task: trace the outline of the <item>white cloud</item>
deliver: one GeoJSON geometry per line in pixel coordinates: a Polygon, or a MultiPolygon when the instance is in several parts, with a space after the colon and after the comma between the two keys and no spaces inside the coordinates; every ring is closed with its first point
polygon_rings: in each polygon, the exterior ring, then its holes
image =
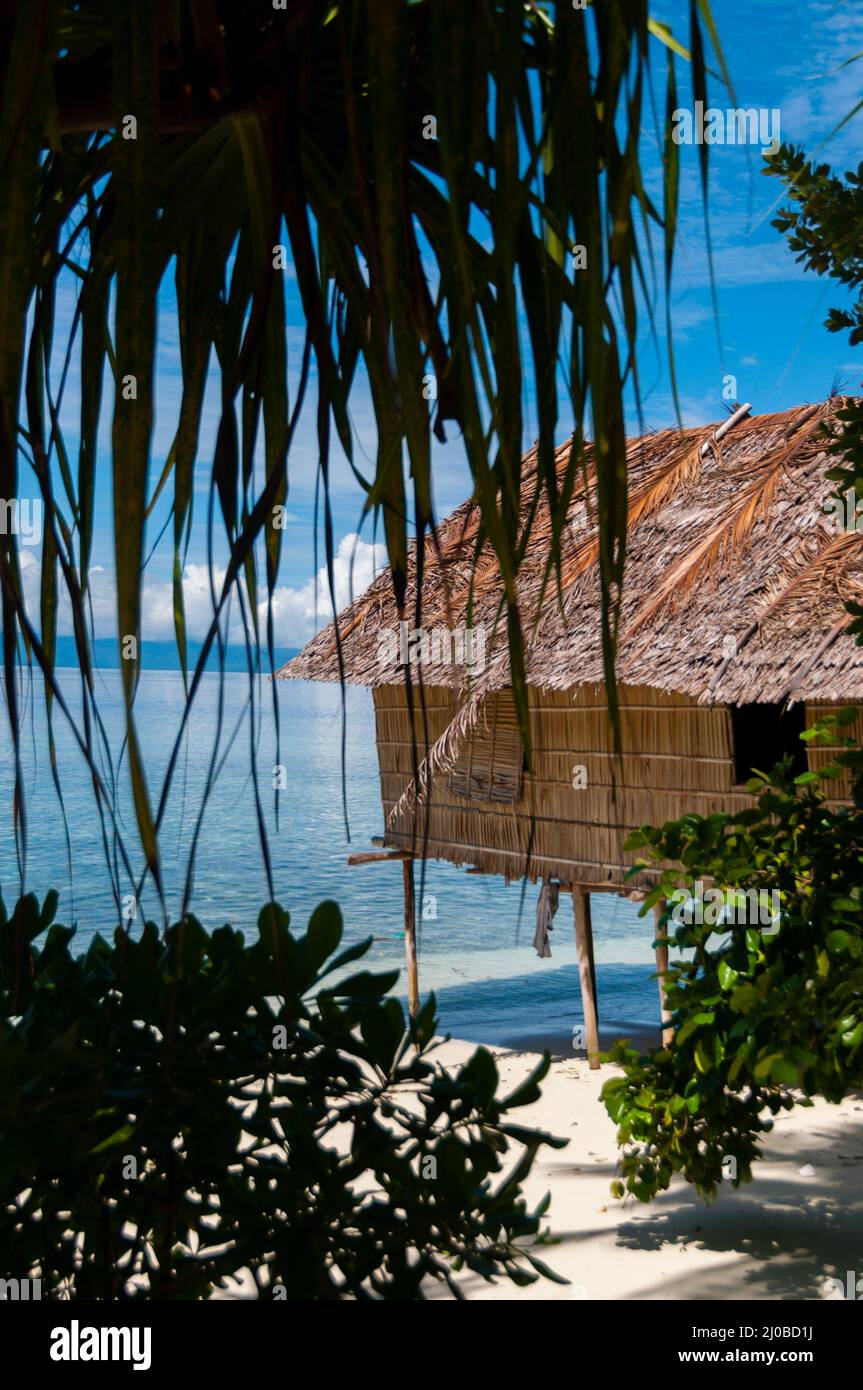
{"type": "MultiPolygon", "coordinates": [[[[273,604],[276,639],[280,645],[302,646],[320,626],[329,621],[333,615],[326,566],[319,569],[316,577],[300,588],[279,586],[274,593],[273,604]]],[[[333,561],[333,582],[336,609],[340,610],[348,603],[365,591],[377,573],[386,563],[386,549],[382,543],[370,544],[364,541],[354,532],[342,538],[333,561]]],[[[259,605],[262,618],[266,611],[266,601],[259,605]]]]}
{"type": "MultiPolygon", "coordinates": [[[[301,646],[332,617],[332,610],[325,565],[301,587],[277,586],[273,598],[275,641],[280,646],[301,646]]],[[[333,573],[336,607],[340,610],[368,587],[377,572],[386,562],[385,546],[365,542],[354,532],[340,540],[333,564],[333,573]]],[[[189,563],[184,569],[184,594],[188,635],[194,640],[203,638],[212,620],[213,610],[209,573],[206,565],[189,563]]],[[[164,640],[173,638],[173,594],[171,582],[145,585],[142,597],[142,631],[145,639],[164,640]]],[[[242,622],[235,598],[232,602],[231,639],[241,641],[242,622]]],[[[225,575],[225,567],[213,567],[214,590],[219,594],[225,575]]],[[[266,619],[266,597],[260,597],[258,606],[261,623],[266,619]]]]}
{"type": "MultiPolygon", "coordinates": [[[[301,646],[333,616],[326,568],[325,564],[302,587],[277,586],[273,598],[275,641],[279,646],[301,646]]],[[[336,606],[338,611],[364,591],[386,562],[385,545],[365,543],[355,532],[342,537],[332,565],[336,606]]],[[[188,637],[200,641],[206,634],[214,615],[208,566],[191,563],[185,567],[183,581],[188,637]]],[[[173,640],[174,634],[172,582],[145,582],[142,592],[142,634],[145,640],[173,640]]],[[[90,592],[96,636],[112,636],[116,630],[116,589],[114,572],[99,566],[90,570],[90,592]]],[[[38,628],[41,567],[37,554],[22,548],[21,555],[22,578],[28,612],[38,628]]],[[[71,613],[61,581],[61,598],[57,629],[64,634],[72,632],[71,613]]],[[[236,597],[232,601],[230,639],[240,642],[242,625],[236,597]]],[[[226,568],[213,566],[213,587],[220,594],[226,568]]],[[[259,600],[259,613],[262,624],[266,617],[266,597],[259,600]]]]}

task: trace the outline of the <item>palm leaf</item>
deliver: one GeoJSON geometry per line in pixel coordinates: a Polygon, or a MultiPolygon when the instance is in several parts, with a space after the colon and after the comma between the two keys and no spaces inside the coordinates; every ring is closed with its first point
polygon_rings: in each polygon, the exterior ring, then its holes
{"type": "MultiPolygon", "coordinates": [[[[462,540],[478,566],[469,607],[496,570],[502,577],[511,680],[528,761],[531,752],[518,576],[526,555],[541,537],[551,553],[545,577],[563,595],[591,553],[600,566],[604,663],[613,728],[618,729],[614,674],[628,528],[686,481],[692,461],[679,456],[648,493],[629,494],[623,392],[639,389],[636,345],[647,289],[650,224],[662,222],[667,293],[677,232],[678,152],[666,139],[662,216],[646,195],[638,157],[650,42],[668,53],[668,100],[676,100],[675,61],[688,56],[697,94],[707,71],[702,31],[718,46],[707,0],[692,0],[687,48],[642,5],[464,5],[463,0],[288,0],[283,10],[249,0],[174,0],[159,6],[12,2],[14,45],[0,126],[1,480],[9,497],[18,496],[16,445],[27,433],[49,513],[48,565],[56,555],[71,612],[85,698],[78,742],[89,764],[108,769],[94,784],[117,863],[130,864],[116,818],[116,771],[99,712],[90,651],[90,584],[105,366],[114,374],[112,474],[118,637],[139,639],[147,517],[172,521],[174,627],[187,700],[153,816],[134,715],[139,662],[122,661],[127,750],[138,832],[148,869],[160,884],[159,838],[184,736],[210,652],[223,647],[226,616],[233,603],[246,633],[252,712],[262,643],[260,574],[265,571],[270,665],[275,643],[272,605],[284,540],[272,517],[288,496],[290,458],[309,378],[316,378],[315,416],[324,554],[333,602],[335,549],[330,453],[335,434],[362,490],[364,514],[383,529],[400,613],[414,572],[416,619],[421,614],[426,543],[437,550],[432,437],[455,425],[471,472],[474,500],[462,540]],[[214,609],[199,660],[189,669],[183,578],[198,473],[203,405],[215,353],[222,392],[206,521],[214,609]],[[75,276],[81,292],[62,358],[80,357],[81,407],[76,477],[61,430],[60,396],[34,365],[32,392],[44,394],[45,422],[34,399],[27,432],[17,425],[21,366],[54,339],[53,298],[61,276],[75,276]],[[150,481],[157,313],[177,313],[182,384],[172,446],[150,481]],[[306,332],[298,401],[288,404],[286,338],[292,305],[272,253],[285,239],[306,332]],[[370,477],[357,466],[350,405],[367,388],[378,432],[370,477]],[[520,523],[526,403],[535,401],[537,445],[527,526],[520,523]],[[580,489],[599,530],[573,557],[566,541],[568,511],[580,489]],[[574,435],[562,461],[553,447],[564,415],[574,435]],[[26,319],[37,286],[43,291],[41,327],[26,319]],[[571,246],[584,246],[588,264],[573,268],[571,246]],[[421,384],[432,373],[437,401],[426,401],[421,384]],[[215,555],[227,556],[225,579],[217,583],[215,555]]],[[[14,728],[17,636],[42,664],[47,701],[55,700],[54,639],[61,595],[43,575],[41,635],[24,612],[14,537],[2,540],[4,661],[14,728]]],[[[266,833],[250,744],[256,812],[266,862],[266,833]]]]}

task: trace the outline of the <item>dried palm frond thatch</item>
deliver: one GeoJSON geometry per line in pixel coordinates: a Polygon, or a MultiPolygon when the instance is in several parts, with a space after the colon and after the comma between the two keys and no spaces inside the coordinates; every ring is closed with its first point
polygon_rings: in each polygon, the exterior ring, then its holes
{"type": "MultiPolygon", "coordinates": [[[[628,536],[617,667],[618,682],[725,704],[792,699],[849,700],[863,699],[863,653],[844,629],[844,603],[863,587],[863,536],[853,531],[837,535],[823,509],[835,486],[824,476],[836,459],[828,459],[820,427],[842,407],[843,397],[742,421],[718,444],[713,425],[690,431],[683,440],[677,430],[662,431],[631,442],[626,449],[629,475],[628,536]]],[[[541,499],[518,577],[518,600],[527,639],[527,680],[539,689],[562,690],[603,682],[597,531],[589,509],[590,483],[575,486],[562,539],[561,585],[546,584],[552,521],[541,499]]],[[[480,512],[471,499],[440,525],[438,555],[426,541],[421,608],[424,630],[466,622],[486,630],[486,659],[481,672],[447,663],[420,668],[424,687],[447,686],[471,700],[511,684],[506,624],[501,622],[503,584],[489,545],[475,554],[480,512]]],[[[404,685],[404,667],[380,658],[379,633],[399,623],[386,571],[340,618],[341,649],[347,681],[373,687],[404,685]]],[[[277,674],[287,679],[339,680],[332,624],[277,674]]],[[[537,464],[536,450],[524,459],[522,510],[532,505],[537,464]]],[[[415,611],[416,552],[409,557],[407,612],[415,611]]],[[[571,445],[557,449],[556,466],[564,470],[571,445]]]]}

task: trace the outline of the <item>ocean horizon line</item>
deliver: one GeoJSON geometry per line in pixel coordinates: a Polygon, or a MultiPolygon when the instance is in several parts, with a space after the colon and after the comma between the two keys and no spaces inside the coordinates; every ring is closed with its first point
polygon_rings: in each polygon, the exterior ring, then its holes
{"type": "MultiPolygon", "coordinates": [[[[167,671],[180,672],[181,668],[175,642],[170,641],[145,639],[140,642],[140,664],[142,671],[167,671]]],[[[120,670],[119,644],[115,638],[98,638],[90,644],[94,668],[104,670],[120,670]]],[[[57,638],[56,669],[79,670],[76,654],[74,636],[62,636],[57,638]]],[[[246,648],[240,644],[232,644],[225,648],[225,672],[247,672],[246,648]]],[[[277,669],[293,658],[300,649],[295,647],[278,646],[274,650],[274,664],[277,669]]],[[[191,640],[187,645],[187,667],[193,671],[202,651],[203,643],[191,640]]],[[[206,670],[219,670],[219,651],[214,647],[208,658],[206,670]]],[[[268,673],[269,666],[266,645],[261,648],[262,672],[268,673]]]]}

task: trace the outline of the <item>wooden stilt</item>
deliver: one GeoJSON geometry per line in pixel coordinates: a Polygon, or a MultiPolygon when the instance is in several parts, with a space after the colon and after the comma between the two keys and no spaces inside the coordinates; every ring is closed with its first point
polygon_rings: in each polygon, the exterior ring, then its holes
{"type": "Polygon", "coordinates": [[[419,1010],[419,996],[415,925],[415,902],[413,860],[406,857],[403,862],[405,947],[407,972],[408,1007],[411,1017],[415,1017],[419,1010]]]}
{"type": "Polygon", "coordinates": [[[589,894],[581,884],[572,884],[572,895],[578,963],[589,1065],[591,1069],[599,1069],[599,1039],[597,1001],[591,915],[589,894]]]}
{"type": "MultiPolygon", "coordinates": [[[[667,944],[656,945],[655,954],[657,971],[659,976],[658,980],[662,1023],[662,1046],[669,1046],[673,1036],[673,1030],[670,1026],[671,1014],[667,1007],[665,977],[669,963],[669,952],[667,944]]],[[[665,932],[661,924],[663,915],[666,909],[666,900],[661,900],[654,905],[655,930],[656,938],[665,932]]]]}

